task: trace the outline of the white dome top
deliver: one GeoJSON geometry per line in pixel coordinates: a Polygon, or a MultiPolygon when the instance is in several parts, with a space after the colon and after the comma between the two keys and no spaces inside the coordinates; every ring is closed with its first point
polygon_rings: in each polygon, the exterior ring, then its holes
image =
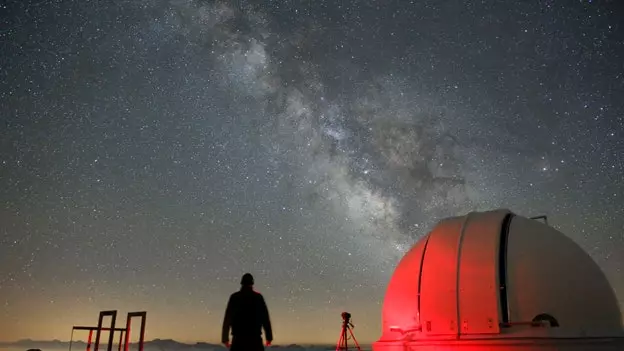
{"type": "Polygon", "coordinates": [[[487,212],[477,212],[442,220],[403,257],[390,280],[385,297],[382,316],[383,335],[380,341],[400,340],[404,339],[510,337],[526,336],[545,337],[620,336],[622,331],[622,317],[614,293],[605,276],[592,258],[568,237],[542,222],[516,215],[506,209],[487,212]]]}

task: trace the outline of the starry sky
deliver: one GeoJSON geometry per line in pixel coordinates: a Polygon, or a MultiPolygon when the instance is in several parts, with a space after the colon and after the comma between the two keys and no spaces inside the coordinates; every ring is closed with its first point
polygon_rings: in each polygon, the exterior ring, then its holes
{"type": "Polygon", "coordinates": [[[21,339],[69,339],[72,325],[96,324],[98,310],[148,311],[147,337],[218,343],[227,296],[238,289],[241,274],[251,271],[270,308],[276,343],[337,341],[343,309],[352,313],[359,341],[372,342],[380,336],[381,305],[387,282],[400,257],[442,217],[504,207],[526,216],[548,214],[549,222],[578,242],[600,264],[624,306],[623,264],[624,192],[624,8],[615,1],[447,1],[429,0],[261,1],[135,0],[101,1],[3,1],[0,13],[0,341],[21,339]]]}

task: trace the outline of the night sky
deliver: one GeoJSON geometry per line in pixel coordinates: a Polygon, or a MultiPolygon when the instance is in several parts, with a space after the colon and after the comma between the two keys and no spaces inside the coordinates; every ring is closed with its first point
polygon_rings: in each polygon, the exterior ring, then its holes
{"type": "Polygon", "coordinates": [[[503,207],[525,216],[548,215],[550,223],[571,237],[593,256],[612,282],[620,303],[624,305],[624,21],[624,8],[615,1],[357,1],[147,1],[12,1],[0,7],[0,340],[69,338],[72,325],[96,324],[99,310],[137,311],[148,310],[147,338],[218,342],[225,304],[246,271],[256,275],[256,289],[264,294],[273,320],[275,343],[337,341],[343,310],[352,312],[356,336],[362,342],[374,341],[380,336],[381,306],[387,281],[401,256],[441,218],[503,207]]]}

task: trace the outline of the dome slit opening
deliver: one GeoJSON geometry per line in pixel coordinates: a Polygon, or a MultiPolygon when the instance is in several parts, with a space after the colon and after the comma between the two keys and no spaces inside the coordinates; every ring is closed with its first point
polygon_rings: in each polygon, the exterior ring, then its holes
{"type": "Polygon", "coordinates": [[[505,327],[509,325],[509,308],[507,292],[507,249],[508,237],[511,221],[513,214],[510,213],[505,216],[501,227],[499,253],[499,257],[498,261],[499,267],[498,271],[499,275],[499,297],[501,312],[501,326],[505,327]]]}

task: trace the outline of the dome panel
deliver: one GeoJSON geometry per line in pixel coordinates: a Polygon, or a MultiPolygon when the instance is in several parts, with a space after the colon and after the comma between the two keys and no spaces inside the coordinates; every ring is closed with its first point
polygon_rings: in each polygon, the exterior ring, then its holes
{"type": "Polygon", "coordinates": [[[505,217],[509,215],[510,211],[503,210],[476,214],[472,213],[466,216],[466,223],[460,242],[459,277],[459,293],[458,300],[460,308],[461,324],[460,334],[495,334],[500,332],[499,321],[500,310],[499,303],[500,290],[499,277],[500,241],[505,217]]]}
{"type": "Polygon", "coordinates": [[[618,303],[613,291],[606,277],[591,257],[572,240],[555,229],[537,221],[515,215],[510,224],[507,254],[507,281],[510,322],[527,322],[542,314],[550,315],[556,319],[560,327],[551,329],[552,333],[560,336],[613,335],[622,331],[622,323],[618,303]]]}
{"type": "Polygon", "coordinates": [[[457,300],[458,244],[465,218],[454,218],[440,222],[430,234],[424,256],[421,277],[421,293],[420,297],[421,301],[420,308],[423,333],[430,335],[449,335],[455,337],[458,333],[458,307],[457,300]]]}
{"type": "Polygon", "coordinates": [[[399,262],[387,286],[382,312],[382,326],[383,330],[382,339],[388,339],[393,340],[401,337],[405,332],[420,328],[419,306],[419,279],[423,257],[428,237],[422,239],[407,252],[399,262]]]}

